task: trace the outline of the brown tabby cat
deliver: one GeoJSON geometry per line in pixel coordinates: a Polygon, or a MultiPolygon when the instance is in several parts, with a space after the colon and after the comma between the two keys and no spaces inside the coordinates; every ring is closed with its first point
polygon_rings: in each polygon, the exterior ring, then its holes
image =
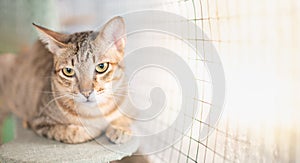
{"type": "Polygon", "coordinates": [[[122,107],[126,100],[126,85],[124,77],[124,67],[122,61],[124,55],[125,41],[125,26],[123,18],[119,17],[115,17],[108,22],[98,31],[90,31],[71,34],[66,34],[58,33],[37,25],[33,24],[39,32],[41,41],[36,42],[34,46],[26,52],[16,56],[12,55],[1,55],[0,58],[0,94],[1,104],[0,115],[3,116],[10,112],[12,112],[20,118],[23,119],[30,128],[39,135],[52,139],[66,143],[80,143],[85,142],[97,137],[104,131],[106,136],[114,143],[123,143],[127,141],[131,138],[131,133],[130,126],[131,120],[125,117],[119,112],[118,107],[122,107]]]}

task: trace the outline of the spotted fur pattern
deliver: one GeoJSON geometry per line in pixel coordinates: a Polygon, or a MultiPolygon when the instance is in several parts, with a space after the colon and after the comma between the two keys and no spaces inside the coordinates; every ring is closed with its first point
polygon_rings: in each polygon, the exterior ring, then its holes
{"type": "Polygon", "coordinates": [[[105,132],[107,137],[114,143],[123,143],[127,141],[131,138],[131,132],[130,127],[131,121],[120,113],[119,108],[126,100],[126,81],[124,77],[124,67],[122,61],[124,55],[125,39],[125,29],[124,20],[120,17],[115,17],[107,23],[98,31],[90,31],[71,34],[66,34],[58,33],[40,26],[34,24],[40,35],[40,40],[29,50],[19,55],[14,59],[13,64],[6,65],[6,72],[3,72],[10,78],[6,80],[1,80],[2,87],[0,87],[3,101],[2,108],[8,108],[15,114],[26,122],[27,126],[39,135],[52,139],[66,143],[82,143],[93,139],[105,132]],[[97,73],[94,68],[101,63],[110,63],[107,71],[103,73],[97,73]],[[62,69],[67,68],[71,68],[75,71],[75,75],[71,77],[64,75],[62,69]]]}

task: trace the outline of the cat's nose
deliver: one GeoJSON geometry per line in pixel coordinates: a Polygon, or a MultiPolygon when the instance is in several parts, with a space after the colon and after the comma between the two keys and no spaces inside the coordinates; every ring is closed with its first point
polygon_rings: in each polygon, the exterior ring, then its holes
{"type": "Polygon", "coordinates": [[[81,93],[88,99],[92,92],[92,90],[88,91],[82,91],[81,93]]]}

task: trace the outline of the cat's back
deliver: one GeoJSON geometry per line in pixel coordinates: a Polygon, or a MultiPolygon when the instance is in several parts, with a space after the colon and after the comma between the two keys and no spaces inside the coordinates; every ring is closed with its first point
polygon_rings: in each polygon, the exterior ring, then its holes
{"type": "Polygon", "coordinates": [[[30,119],[34,114],[36,110],[39,103],[40,98],[45,95],[47,88],[50,84],[50,75],[52,67],[53,61],[53,56],[45,47],[40,41],[37,41],[31,48],[25,51],[14,57],[9,63],[4,65],[5,67],[5,81],[1,81],[3,86],[2,91],[3,101],[3,105],[11,110],[15,114],[20,117],[24,119],[30,119]]]}

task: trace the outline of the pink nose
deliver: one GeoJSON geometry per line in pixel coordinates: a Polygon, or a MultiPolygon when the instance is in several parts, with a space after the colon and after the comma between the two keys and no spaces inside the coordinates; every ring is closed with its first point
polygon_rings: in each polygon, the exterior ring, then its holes
{"type": "Polygon", "coordinates": [[[92,90],[89,91],[85,91],[81,92],[86,98],[89,98],[90,94],[91,96],[92,90]]]}

